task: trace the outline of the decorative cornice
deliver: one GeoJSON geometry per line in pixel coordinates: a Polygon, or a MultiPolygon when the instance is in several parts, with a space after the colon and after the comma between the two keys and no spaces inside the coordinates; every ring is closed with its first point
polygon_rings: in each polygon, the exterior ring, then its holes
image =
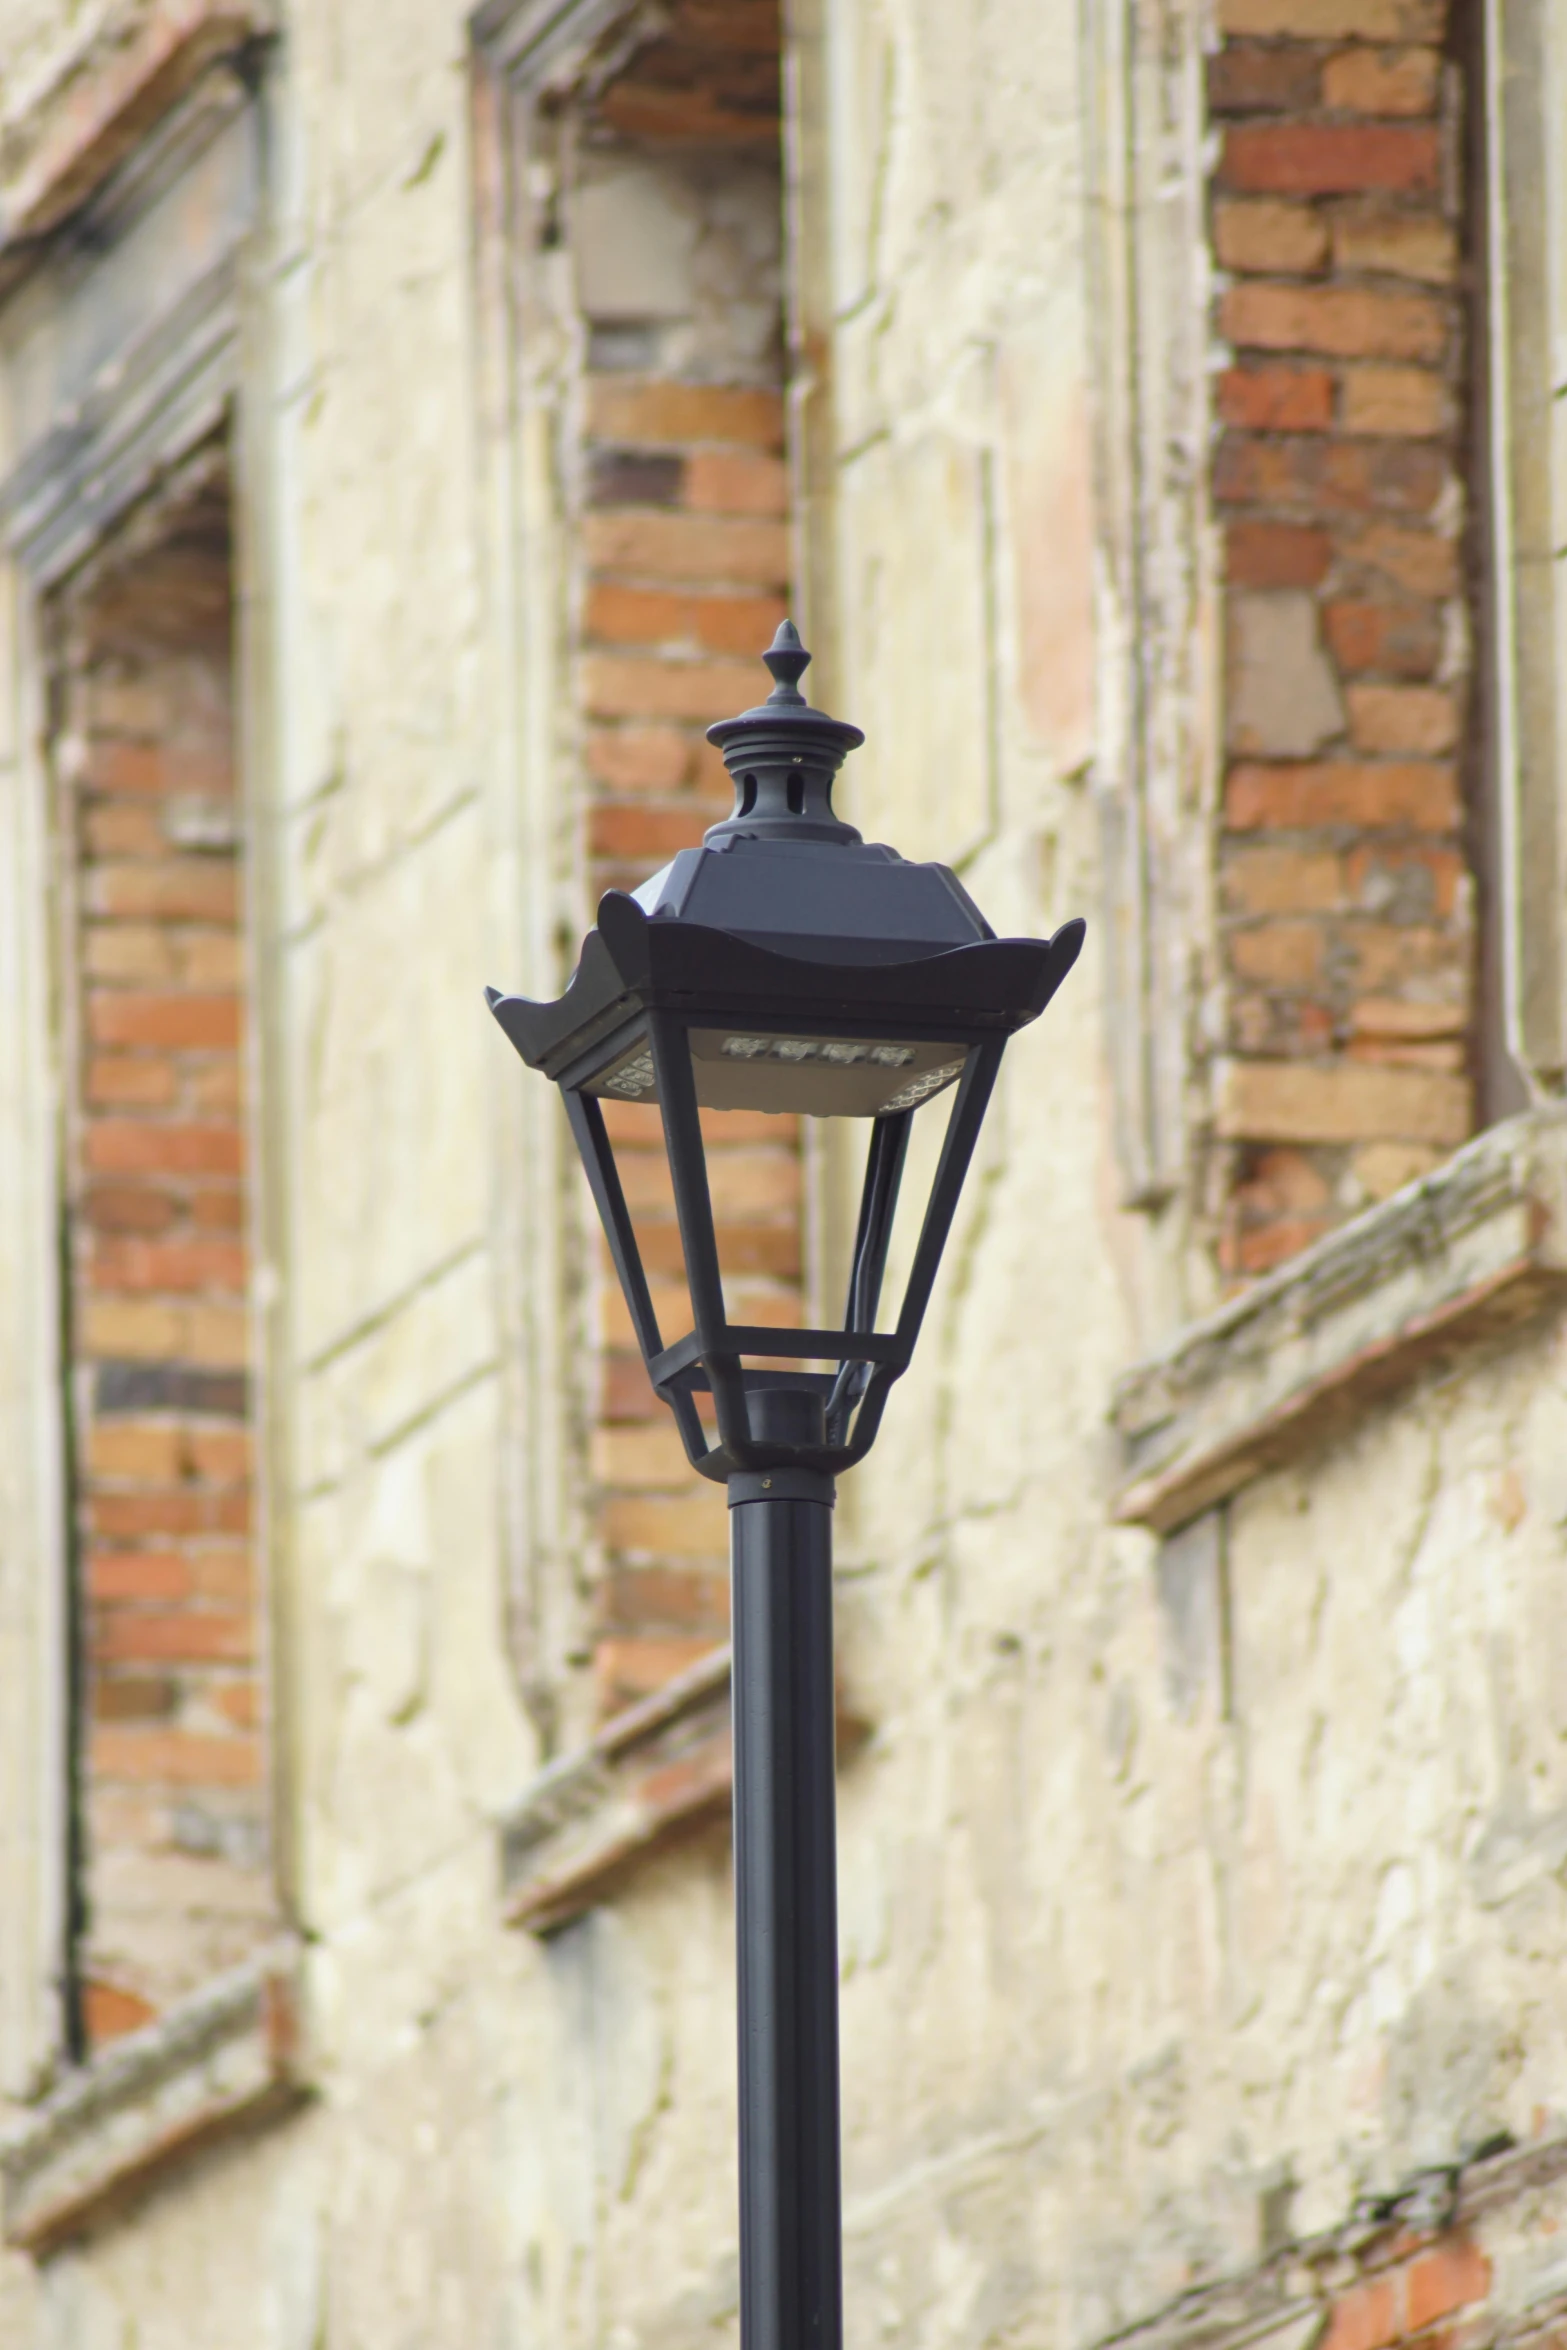
{"type": "MultiPolygon", "coordinates": [[[[728,1819],[732,1788],[732,1756],[729,1713],[730,1650],[719,1647],[648,1698],[610,1719],[587,1747],[554,1761],[532,1784],[501,1826],[502,1892],[506,1922],[546,1935],[617,1892],[633,1872],[709,1823],[728,1819]]],[[[867,1725],[840,1706],[837,1732],[840,1760],[868,1736],[867,1725]]]]}
{"type": "Polygon", "coordinates": [[[30,105],[24,118],[0,135],[0,263],[50,234],[82,206],[217,59],[235,56],[276,29],[270,0],[143,0],[141,5],[118,9],[90,42],[64,60],[49,86],[30,105]]]}
{"type": "Polygon", "coordinates": [[[1567,1296],[1567,1114],[1554,1109],[1527,1114],[1487,1131],[1432,1175],[1357,1218],[1177,1337],[1120,1381],[1111,1412],[1125,1466],[1116,1519],[1168,1533],[1255,1479],[1302,1456],[1452,1353],[1502,1333],[1567,1296]]]}
{"type": "Polygon", "coordinates": [[[1557,2138],[1480,2154],[1465,2162],[1422,2170],[1388,2195],[1362,2197],[1340,2225],[1281,2247],[1247,2271],[1189,2290],[1157,2312],[1097,2342],[1093,2350],[1303,2350],[1325,2335],[1329,2344],[1396,2340],[1402,2329],[1375,2334],[1356,2324],[1352,2305],[1368,2282],[1444,2249],[1471,2248],[1477,2280],[1487,2262],[1493,2272],[1484,2303],[1469,2302],[1462,2335],[1438,2338],[1524,2350],[1554,2329],[1564,2299],[1555,2247],[1567,2214],[1567,2139],[1557,2138]]]}
{"type": "Polygon", "coordinates": [[[469,18],[470,37],[475,49],[510,83],[525,90],[570,85],[580,77],[598,49],[631,19],[651,34],[659,20],[646,0],[483,0],[469,18]]]}
{"type": "Polygon", "coordinates": [[[307,2093],[301,2072],[297,1959],[293,1944],[279,1943],[217,1979],[142,2029],[112,2043],[81,2072],[71,2075],[0,2141],[0,2177],[6,2242],[40,2256],[95,2226],[153,2184],[170,2164],[217,2138],[289,2110],[307,2093]]]}
{"type": "Polygon", "coordinates": [[[237,256],[257,216],[261,167],[256,112],[244,87],[233,73],[217,67],[157,125],[79,223],[91,252],[58,273],[52,303],[38,305],[28,335],[19,340],[18,372],[34,396],[17,404],[9,471],[0,483],[0,531],[39,585],[52,585],[86,555],[129,509],[222,424],[239,383],[237,256]],[[84,307],[124,322],[124,337],[107,351],[70,329],[71,313],[84,307]],[[179,205],[159,210],[160,197],[173,186],[182,191],[179,205]],[[47,384],[50,406],[38,402],[38,386],[47,384]],[[69,354],[87,352],[73,374],[69,354]]]}

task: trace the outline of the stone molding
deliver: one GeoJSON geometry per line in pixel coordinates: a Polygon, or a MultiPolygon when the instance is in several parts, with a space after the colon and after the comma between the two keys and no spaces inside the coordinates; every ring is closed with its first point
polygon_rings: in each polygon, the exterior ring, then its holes
{"type": "Polygon", "coordinates": [[[8,126],[0,141],[0,269],[75,213],[217,59],[236,55],[276,29],[268,0],[151,0],[151,4],[119,11],[84,50],[71,55],[19,123],[8,126]]]}
{"type": "MultiPolygon", "coordinates": [[[[728,1819],[732,1789],[732,1755],[729,1711],[731,1649],[726,1644],[605,1724],[588,1746],[552,1762],[531,1785],[501,1826],[502,1893],[506,1921],[545,1936],[617,1892],[634,1870],[710,1822],[728,1819]]],[[[846,1709],[840,1695],[837,1746],[840,1761],[866,1739],[869,1726],[846,1709]]]]}
{"type": "Polygon", "coordinates": [[[1420,2324],[1392,2324],[1398,2297],[1388,2289],[1395,2272],[1427,2264],[1423,2292],[1405,2298],[1421,2301],[1446,2344],[1501,2345],[1517,2350],[1558,2334],[1567,2297],[1562,2288],[1557,2244],[1567,2203],[1567,2139],[1556,2138],[1422,2171],[1390,2195],[1363,2197],[1340,2226],[1281,2247],[1246,2272],[1195,2288],[1154,2314],[1100,2341],[1095,2350],[1303,2350],[1321,2340],[1327,2350],[1399,2341],[1423,2330],[1420,2324]],[[1451,2322],[1463,2310],[1461,2332],[1451,2322]]]}
{"type": "Polygon", "coordinates": [[[0,2186],[6,2243],[41,2257],[102,2221],[153,2183],[168,2166],[203,2145],[291,2109],[306,2093],[299,2060],[298,1956],[292,1944],[279,1942],[179,2003],[147,2027],[113,2043],[84,2070],[67,2078],[0,2141],[0,2186]]]}
{"type": "Polygon", "coordinates": [[[468,19],[472,44],[506,80],[522,90],[571,86],[599,45],[629,18],[642,30],[652,12],[638,0],[484,0],[468,19]]]}
{"type": "Polygon", "coordinates": [[[1567,1296],[1567,1113],[1552,1109],[1527,1113],[1487,1131],[1438,1170],[1327,1237],[1171,1342],[1119,1381],[1111,1412],[1124,1463],[1115,1519],[1167,1533],[1349,1426],[1372,1403],[1412,1381],[1450,1349],[1489,1338],[1567,1296]]]}
{"type": "Polygon", "coordinates": [[[610,1894],[631,1870],[728,1808],[732,1778],[728,1701],[731,1652],[725,1645],[679,1675],[651,1697],[613,1717],[586,1747],[556,1760],[540,1774],[502,1825],[502,1879],[505,1920],[541,1934],[556,1930],[610,1894]]]}
{"type": "Polygon", "coordinates": [[[23,377],[49,382],[48,406],[34,406],[7,455],[9,470],[0,486],[0,529],[38,588],[49,588],[77,564],[163,475],[222,424],[238,389],[237,257],[260,205],[260,134],[250,97],[236,75],[219,66],[142,143],[135,161],[87,217],[95,241],[87,268],[62,273],[55,300],[32,321],[33,353],[25,336],[15,357],[23,377]],[[76,373],[65,356],[71,318],[96,299],[127,321],[124,337],[76,373]],[[159,202],[173,187],[182,191],[179,206],[159,202]]]}

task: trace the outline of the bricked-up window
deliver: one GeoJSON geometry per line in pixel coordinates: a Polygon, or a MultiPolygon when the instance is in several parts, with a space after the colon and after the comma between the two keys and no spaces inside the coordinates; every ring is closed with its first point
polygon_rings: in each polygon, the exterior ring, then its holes
{"type": "MultiPolygon", "coordinates": [[[[766,678],[756,660],[785,611],[788,559],[782,368],[779,29],[775,0],[676,0],[657,38],[633,53],[578,116],[569,231],[587,366],[580,459],[578,683],[590,891],[634,886],[728,810],[733,796],[704,726],[755,701],[766,678]]],[[[721,1490],[691,1477],[665,1409],[652,1398],[612,1276],[599,1267],[601,1378],[593,1460],[603,1566],[595,1648],[600,1704],[609,1711],[645,1693],[727,1633],[726,1517],[721,1490]]],[[[751,1323],[798,1323],[800,1313],[800,1165],[795,1121],[733,1114],[708,1119],[710,1174],[734,1313],[751,1323]]],[[[667,1169],[636,1111],[611,1109],[632,1206],[641,1219],[663,1327],[689,1327],[667,1169]]]]}
{"type": "Polygon", "coordinates": [[[1227,753],[1220,852],[1227,1054],[1219,1094],[1224,1270],[1254,1275],[1428,1168],[1472,1131],[1475,1116],[1476,944],[1465,760],[1472,635],[1464,581],[1469,323],[1461,288],[1467,83],[1451,0],[1384,0],[1372,9],[1307,0],[1223,0],[1208,94],[1220,141],[1211,212],[1226,368],[1220,378],[1213,494],[1225,535],[1228,644],[1227,753]]]}
{"type": "Polygon", "coordinates": [[[78,1677],[77,2028],[88,2047],[145,2021],[255,1945],[270,1917],[252,1510],[242,838],[235,784],[229,500],[222,448],[201,455],[53,600],[52,752],[66,883],[62,946],[69,1079],[66,1207],[78,1677]]]}

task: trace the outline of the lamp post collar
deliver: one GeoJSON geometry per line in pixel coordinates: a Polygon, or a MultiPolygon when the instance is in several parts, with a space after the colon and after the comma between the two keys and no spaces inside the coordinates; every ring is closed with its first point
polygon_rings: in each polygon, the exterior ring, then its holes
{"type": "Polygon", "coordinates": [[[721,749],[735,788],[735,806],[729,817],[708,829],[704,840],[713,846],[744,838],[856,845],[861,833],[837,817],[830,802],[833,782],[846,754],[864,741],[862,730],[810,707],[798,684],[812,657],[791,620],[783,620],[763,660],[775,682],[765,702],[708,729],[707,739],[721,749]]]}

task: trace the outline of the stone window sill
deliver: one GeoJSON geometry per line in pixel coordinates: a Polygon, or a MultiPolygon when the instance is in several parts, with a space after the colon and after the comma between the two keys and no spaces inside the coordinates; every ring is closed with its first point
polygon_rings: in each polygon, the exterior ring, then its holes
{"type": "Polygon", "coordinates": [[[292,1946],[277,1945],[218,1978],[143,2029],[114,2042],[85,2069],[67,2079],[0,2142],[5,2241],[41,2257],[111,2215],[196,2147],[286,2111],[305,2094],[297,2066],[298,1971],[292,1946]]]}
{"type": "Polygon", "coordinates": [[[1461,1349],[1491,1338],[1567,1296],[1567,1114],[1553,1110],[1527,1113],[1486,1132],[1435,1173],[1368,1211],[1176,1338],[1119,1382],[1112,1411],[1124,1471],[1115,1517],[1166,1534],[1351,1425],[1366,1409],[1461,1349]]]}
{"type": "MultiPolygon", "coordinates": [[[[726,1645],[712,1652],[650,1697],[610,1719],[587,1746],[552,1763],[535,1780],[501,1826],[502,1890],[506,1921],[545,1936],[617,1893],[637,1869],[714,1820],[728,1819],[733,1788],[729,1708],[730,1652],[726,1645]]],[[[841,1760],[868,1735],[866,1727],[839,1705],[837,1746],[841,1760]]]]}

